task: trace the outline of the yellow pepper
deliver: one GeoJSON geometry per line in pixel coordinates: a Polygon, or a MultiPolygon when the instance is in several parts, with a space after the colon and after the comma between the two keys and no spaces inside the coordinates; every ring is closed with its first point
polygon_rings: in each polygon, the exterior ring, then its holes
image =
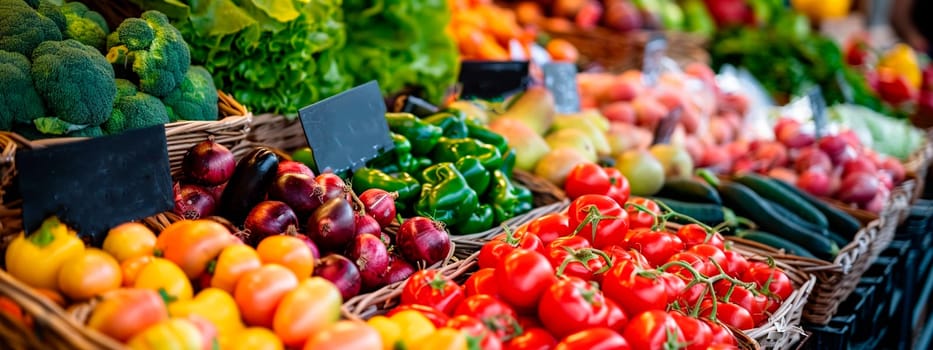
{"type": "Polygon", "coordinates": [[[219,336],[223,338],[231,335],[242,330],[244,326],[241,320],[239,311],[235,301],[231,295],[217,288],[207,288],[198,293],[194,299],[177,301],[169,305],[169,314],[173,317],[186,317],[190,315],[197,315],[211,322],[217,329],[219,336]]]}
{"type": "Polygon", "coordinates": [[[445,327],[438,330],[427,337],[412,345],[409,349],[414,350],[467,350],[468,346],[468,342],[465,334],[459,330],[445,327]]]}
{"type": "Polygon", "coordinates": [[[281,340],[271,331],[267,329],[259,327],[250,327],[231,336],[221,338],[221,348],[225,350],[282,350],[284,346],[281,340]]]}
{"type": "Polygon", "coordinates": [[[913,49],[908,45],[901,43],[891,48],[879,61],[878,67],[885,67],[893,70],[905,78],[909,82],[912,87],[916,89],[920,88],[922,81],[922,73],[917,58],[917,56],[913,49]]]}
{"type": "Polygon", "coordinates": [[[383,350],[394,350],[401,336],[401,326],[397,324],[387,317],[381,315],[373,317],[366,323],[378,332],[383,343],[383,350]]]}
{"type": "Polygon", "coordinates": [[[191,299],[193,295],[192,286],[187,276],[181,268],[169,260],[162,258],[153,258],[152,261],[141,268],[136,277],[134,284],[135,288],[151,289],[159,292],[166,300],[167,305],[172,302],[191,299]]]}
{"type": "Polygon", "coordinates": [[[75,232],[59,221],[57,217],[50,217],[43,222],[38,230],[28,235],[22,233],[10,243],[6,252],[5,259],[7,270],[12,276],[32,287],[57,290],[58,280],[58,274],[64,262],[83,253],[85,249],[82,241],[75,232]]]}
{"type": "Polygon", "coordinates": [[[436,329],[433,323],[426,317],[417,311],[411,310],[406,310],[393,315],[390,317],[380,316],[376,316],[370,319],[367,323],[377,331],[382,339],[384,346],[384,350],[399,349],[409,349],[413,346],[434,333],[436,329]]]}
{"type": "Polygon", "coordinates": [[[129,349],[136,350],[200,350],[204,342],[200,332],[195,324],[185,319],[173,318],[150,327],[141,333],[133,337],[127,344],[129,349]]]}

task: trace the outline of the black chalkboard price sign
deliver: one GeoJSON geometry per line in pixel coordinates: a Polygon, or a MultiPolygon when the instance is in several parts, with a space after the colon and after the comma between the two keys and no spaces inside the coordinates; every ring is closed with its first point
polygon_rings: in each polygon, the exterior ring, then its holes
{"type": "Polygon", "coordinates": [[[31,150],[17,151],[15,159],[20,193],[23,199],[23,213],[24,227],[27,232],[37,229],[45,218],[55,215],[84,237],[90,237],[91,242],[100,245],[108,229],[116,225],[172,210],[174,206],[172,182],[167,151],[167,144],[164,125],[127,131],[122,134],[48,146],[31,150]]]}
{"type": "Polygon", "coordinates": [[[505,97],[525,90],[531,82],[531,78],[529,74],[529,61],[463,61],[460,66],[459,81],[461,88],[461,97],[467,99],[479,98],[492,100],[505,97]]]}

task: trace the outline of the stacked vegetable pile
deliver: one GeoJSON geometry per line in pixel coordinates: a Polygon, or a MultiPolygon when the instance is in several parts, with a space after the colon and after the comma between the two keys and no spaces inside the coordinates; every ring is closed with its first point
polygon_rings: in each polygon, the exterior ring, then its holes
{"type": "Polygon", "coordinates": [[[531,209],[531,191],[510,179],[515,161],[515,154],[503,137],[493,132],[461,111],[453,109],[420,119],[409,113],[386,114],[395,146],[394,150],[375,159],[369,167],[354,171],[352,184],[354,189],[360,192],[375,188],[393,192],[398,196],[400,211],[404,214],[412,213],[442,222],[456,234],[480,233],[508,219],[531,209]]]}
{"type": "Polygon", "coordinates": [[[759,262],[752,262],[724,246],[722,235],[703,225],[689,224],[673,231],[665,228],[665,220],[683,215],[670,211],[649,212],[645,206],[600,195],[585,195],[574,200],[565,212],[549,214],[495,238],[484,246],[478,255],[478,269],[462,285],[431,271],[418,272],[406,282],[401,295],[401,306],[384,316],[375,316],[367,322],[379,330],[386,345],[407,346],[440,338],[451,328],[466,331],[484,348],[543,348],[570,349],[580,348],[645,349],[677,348],[702,349],[718,346],[735,347],[736,341],[725,325],[745,330],[762,325],[794,291],[791,281],[781,269],[759,262]],[[406,325],[419,324],[419,332],[408,332],[406,325]],[[644,216],[648,220],[634,219],[632,211],[644,216]]]}
{"type": "Polygon", "coordinates": [[[871,42],[863,36],[856,35],[849,38],[845,46],[845,57],[848,64],[863,72],[868,80],[870,85],[883,101],[894,109],[907,114],[916,113],[920,116],[933,115],[933,66],[927,63],[923,54],[915,52],[911,47],[905,44],[898,44],[882,53],[871,47],[871,42]]]}
{"type": "Polygon", "coordinates": [[[0,110],[0,129],[15,131],[29,138],[39,138],[61,136],[97,136],[120,133],[125,130],[163,124],[180,120],[212,120],[217,118],[217,93],[209,73],[200,67],[191,67],[187,44],[163,14],[153,11],[144,13],[141,18],[128,18],[112,34],[101,16],[80,3],[67,3],[60,7],[45,1],[27,3],[21,0],[3,0],[3,17],[11,21],[0,30],[0,66],[4,67],[4,88],[0,96],[5,107],[0,110]]]}

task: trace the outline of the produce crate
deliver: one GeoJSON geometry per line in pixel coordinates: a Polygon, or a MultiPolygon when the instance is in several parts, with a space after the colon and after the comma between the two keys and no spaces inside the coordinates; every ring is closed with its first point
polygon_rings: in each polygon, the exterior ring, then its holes
{"type": "Polygon", "coordinates": [[[645,47],[652,34],[661,34],[667,41],[665,55],[682,66],[693,62],[710,63],[710,55],[706,49],[706,40],[694,34],[668,31],[664,32],[656,32],[642,31],[623,33],[604,28],[596,28],[591,30],[554,28],[545,28],[551,37],[567,40],[577,48],[581,55],[581,65],[586,66],[597,66],[609,72],[619,73],[632,69],[640,69],[643,65],[645,47]]]}
{"type": "Polygon", "coordinates": [[[917,180],[917,184],[912,195],[910,203],[913,203],[923,195],[925,188],[925,182],[930,168],[933,163],[933,129],[928,131],[926,139],[922,146],[917,150],[904,162],[905,170],[917,180]]]}

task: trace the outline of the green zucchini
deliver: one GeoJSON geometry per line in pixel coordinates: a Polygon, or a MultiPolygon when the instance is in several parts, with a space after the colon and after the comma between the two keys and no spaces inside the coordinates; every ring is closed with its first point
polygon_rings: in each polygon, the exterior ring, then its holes
{"type": "Polygon", "coordinates": [[[789,254],[809,258],[818,258],[805,248],[786,239],[770,233],[761,231],[750,230],[739,232],[737,236],[752,241],[764,244],[778,249],[782,249],[789,254]]]}
{"type": "Polygon", "coordinates": [[[767,178],[760,175],[748,173],[735,178],[734,180],[750,188],[764,198],[778,204],[794,213],[799,217],[807,221],[817,225],[824,230],[829,226],[827,218],[816,208],[811,205],[804,199],[794,193],[783,188],[772,182],[767,178]]]}
{"type": "Polygon", "coordinates": [[[688,202],[699,203],[707,203],[721,205],[722,201],[715,189],[706,182],[687,178],[674,178],[666,180],[662,188],[656,195],[660,197],[669,198],[688,202]]]}
{"type": "Polygon", "coordinates": [[[794,221],[784,216],[769,203],[756,193],[744,185],[730,181],[724,181],[720,184],[719,191],[724,203],[735,210],[737,214],[755,222],[761,229],[778,234],[782,237],[805,248],[821,259],[832,260],[838,252],[838,246],[828,238],[820,233],[814,232],[794,221]]]}
{"type": "Polygon", "coordinates": [[[845,246],[849,244],[852,240],[847,239],[836,233],[832,231],[827,231],[828,236],[827,237],[838,245],[840,248],[845,246]]]}
{"type": "Polygon", "coordinates": [[[854,238],[855,234],[861,229],[862,225],[856,218],[808,193],[804,192],[793,185],[778,179],[770,179],[771,182],[791,192],[793,192],[824,214],[829,224],[829,230],[838,234],[850,241],[854,238]]]}
{"type": "MultiPolygon", "coordinates": [[[[713,204],[688,202],[666,198],[656,197],[651,198],[656,201],[661,202],[669,207],[676,212],[690,217],[710,226],[715,226],[725,221],[725,214],[722,205],[713,204]]],[[[685,220],[676,218],[671,221],[682,223],[689,223],[685,220]]]]}
{"type": "Polygon", "coordinates": [[[810,222],[799,216],[785,207],[768,199],[764,199],[774,210],[779,215],[787,219],[796,223],[802,227],[826,237],[829,238],[828,232],[825,227],[821,227],[814,223],[810,222]]]}

